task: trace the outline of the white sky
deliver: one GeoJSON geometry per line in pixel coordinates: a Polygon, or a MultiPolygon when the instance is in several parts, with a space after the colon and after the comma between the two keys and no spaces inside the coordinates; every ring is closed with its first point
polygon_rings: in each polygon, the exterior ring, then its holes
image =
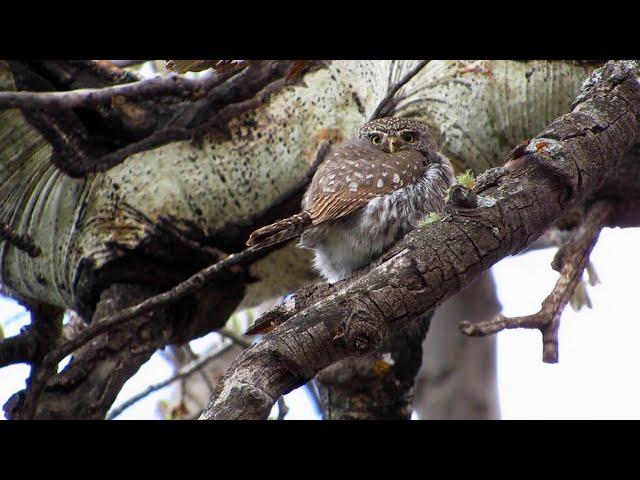
{"type": "MultiPolygon", "coordinates": [[[[640,229],[604,229],[591,257],[602,284],[587,288],[593,304],[593,310],[584,309],[577,314],[568,306],[563,316],[560,331],[560,364],[550,365],[541,362],[542,351],[540,335],[537,331],[513,330],[498,334],[498,371],[502,417],[508,419],[640,419],[640,379],[636,371],[640,363],[638,308],[635,304],[640,266],[640,256],[634,250],[640,246],[640,229]]],[[[554,254],[553,248],[503,260],[494,267],[499,299],[506,315],[521,315],[534,313],[554,285],[558,275],[549,265],[554,254]]],[[[116,405],[147,386],[170,376],[171,368],[157,353],[124,387],[116,401],[116,405]]],[[[0,369],[0,405],[4,404],[11,394],[23,387],[29,369],[22,364],[0,369]]],[[[166,387],[126,410],[119,419],[144,419],[159,418],[156,408],[157,402],[169,395],[166,387]]],[[[290,410],[287,419],[302,419],[319,418],[305,390],[300,388],[285,397],[290,410]]],[[[7,336],[16,334],[27,319],[5,321],[23,310],[15,302],[0,298],[0,321],[7,336]]],[[[202,346],[208,343],[204,340],[198,343],[202,346]]]]}

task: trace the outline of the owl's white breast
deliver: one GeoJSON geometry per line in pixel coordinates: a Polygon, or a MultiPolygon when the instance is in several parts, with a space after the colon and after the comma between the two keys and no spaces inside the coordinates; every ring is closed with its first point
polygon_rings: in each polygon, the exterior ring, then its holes
{"type": "Polygon", "coordinates": [[[417,227],[419,222],[430,212],[439,211],[443,208],[446,191],[453,183],[453,170],[448,160],[443,158],[443,162],[431,164],[424,174],[416,183],[383,196],[372,199],[361,209],[337,221],[309,229],[301,238],[301,246],[316,249],[315,266],[326,279],[332,283],[349,276],[358,269],[368,264],[408,232],[417,227]]]}

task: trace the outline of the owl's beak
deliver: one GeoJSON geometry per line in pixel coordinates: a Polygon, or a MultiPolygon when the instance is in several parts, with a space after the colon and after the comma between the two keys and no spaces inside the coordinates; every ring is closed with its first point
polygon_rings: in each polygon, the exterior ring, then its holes
{"type": "Polygon", "coordinates": [[[394,153],[395,149],[396,151],[396,147],[395,143],[397,140],[398,139],[391,137],[393,138],[389,138],[388,143],[388,148],[390,153],[394,153]]]}

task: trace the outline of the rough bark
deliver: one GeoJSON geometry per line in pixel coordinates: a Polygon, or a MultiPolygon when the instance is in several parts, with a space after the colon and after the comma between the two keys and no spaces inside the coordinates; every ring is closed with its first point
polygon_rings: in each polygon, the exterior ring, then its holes
{"type": "MultiPolygon", "coordinates": [[[[194,102],[179,95],[160,101],[116,98],[108,105],[91,105],[81,108],[40,111],[12,109],[0,112],[1,161],[0,180],[0,216],[19,234],[29,235],[45,253],[34,259],[3,241],[1,248],[3,289],[16,298],[77,310],[90,319],[103,290],[115,283],[133,283],[166,290],[206,265],[240,249],[252,229],[295,212],[317,146],[326,139],[338,140],[366,120],[396,83],[417,64],[412,61],[347,61],[327,63],[326,68],[313,69],[292,85],[286,80],[287,62],[257,62],[210,91],[209,95],[194,102]],[[82,172],[97,170],[110,169],[75,179],[59,171],[82,172]]],[[[415,117],[433,125],[440,134],[443,150],[462,168],[471,167],[478,171],[498,163],[509,147],[543,126],[567,106],[588,69],[573,62],[477,62],[432,61],[398,92],[393,104],[394,114],[415,117]]],[[[222,326],[230,309],[251,305],[295,289],[314,280],[307,253],[290,244],[268,254],[174,307],[183,341],[222,326]]],[[[12,62],[12,74],[0,63],[0,89],[65,90],[130,84],[138,78],[103,62],[12,62]]]]}
{"type": "MultiPolygon", "coordinates": [[[[171,336],[171,325],[169,312],[163,312],[152,312],[135,321],[127,328],[113,330],[97,338],[90,344],[78,350],[69,366],[49,384],[41,396],[34,419],[102,419],[124,383],[155,351],[159,347],[165,344],[171,336]]],[[[117,311],[123,307],[137,303],[151,293],[153,289],[138,285],[115,284],[104,291],[96,310],[96,315],[103,315],[117,311]]],[[[8,418],[21,418],[25,415],[24,408],[24,392],[19,392],[4,406],[8,418]]]]}
{"type": "Polygon", "coordinates": [[[301,311],[293,300],[278,313],[284,321],[261,342],[243,353],[228,371],[202,418],[265,418],[277,398],[309,379],[321,369],[344,358],[374,352],[391,335],[459,291],[501,258],[522,251],[568,210],[586,201],[591,201],[618,169],[622,159],[636,141],[640,132],[640,89],[637,62],[611,62],[596,71],[584,85],[570,113],[559,117],[535,138],[513,151],[504,167],[489,170],[480,176],[474,189],[463,194],[466,201],[448,205],[442,220],[409,234],[385,255],[360,274],[325,290],[301,311]]]}
{"type": "Polygon", "coordinates": [[[422,343],[429,329],[431,313],[414,320],[387,340],[375,353],[343,360],[331,365],[320,372],[317,376],[321,405],[325,420],[357,420],[368,419],[407,420],[411,418],[414,392],[414,380],[421,364],[422,356],[422,343]]]}

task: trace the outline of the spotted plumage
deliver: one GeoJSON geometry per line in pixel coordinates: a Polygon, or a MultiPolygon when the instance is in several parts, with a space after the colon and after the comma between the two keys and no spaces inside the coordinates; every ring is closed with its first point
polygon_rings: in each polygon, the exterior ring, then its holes
{"type": "Polygon", "coordinates": [[[418,223],[430,212],[442,210],[446,191],[453,183],[453,170],[448,160],[436,151],[434,142],[426,126],[418,122],[402,118],[384,118],[365,123],[358,129],[357,138],[342,143],[331,150],[316,172],[302,202],[302,212],[255,231],[247,242],[249,246],[267,246],[301,235],[300,246],[315,250],[315,266],[330,283],[351,275],[356,270],[368,264],[407,232],[417,227],[418,223]]]}

